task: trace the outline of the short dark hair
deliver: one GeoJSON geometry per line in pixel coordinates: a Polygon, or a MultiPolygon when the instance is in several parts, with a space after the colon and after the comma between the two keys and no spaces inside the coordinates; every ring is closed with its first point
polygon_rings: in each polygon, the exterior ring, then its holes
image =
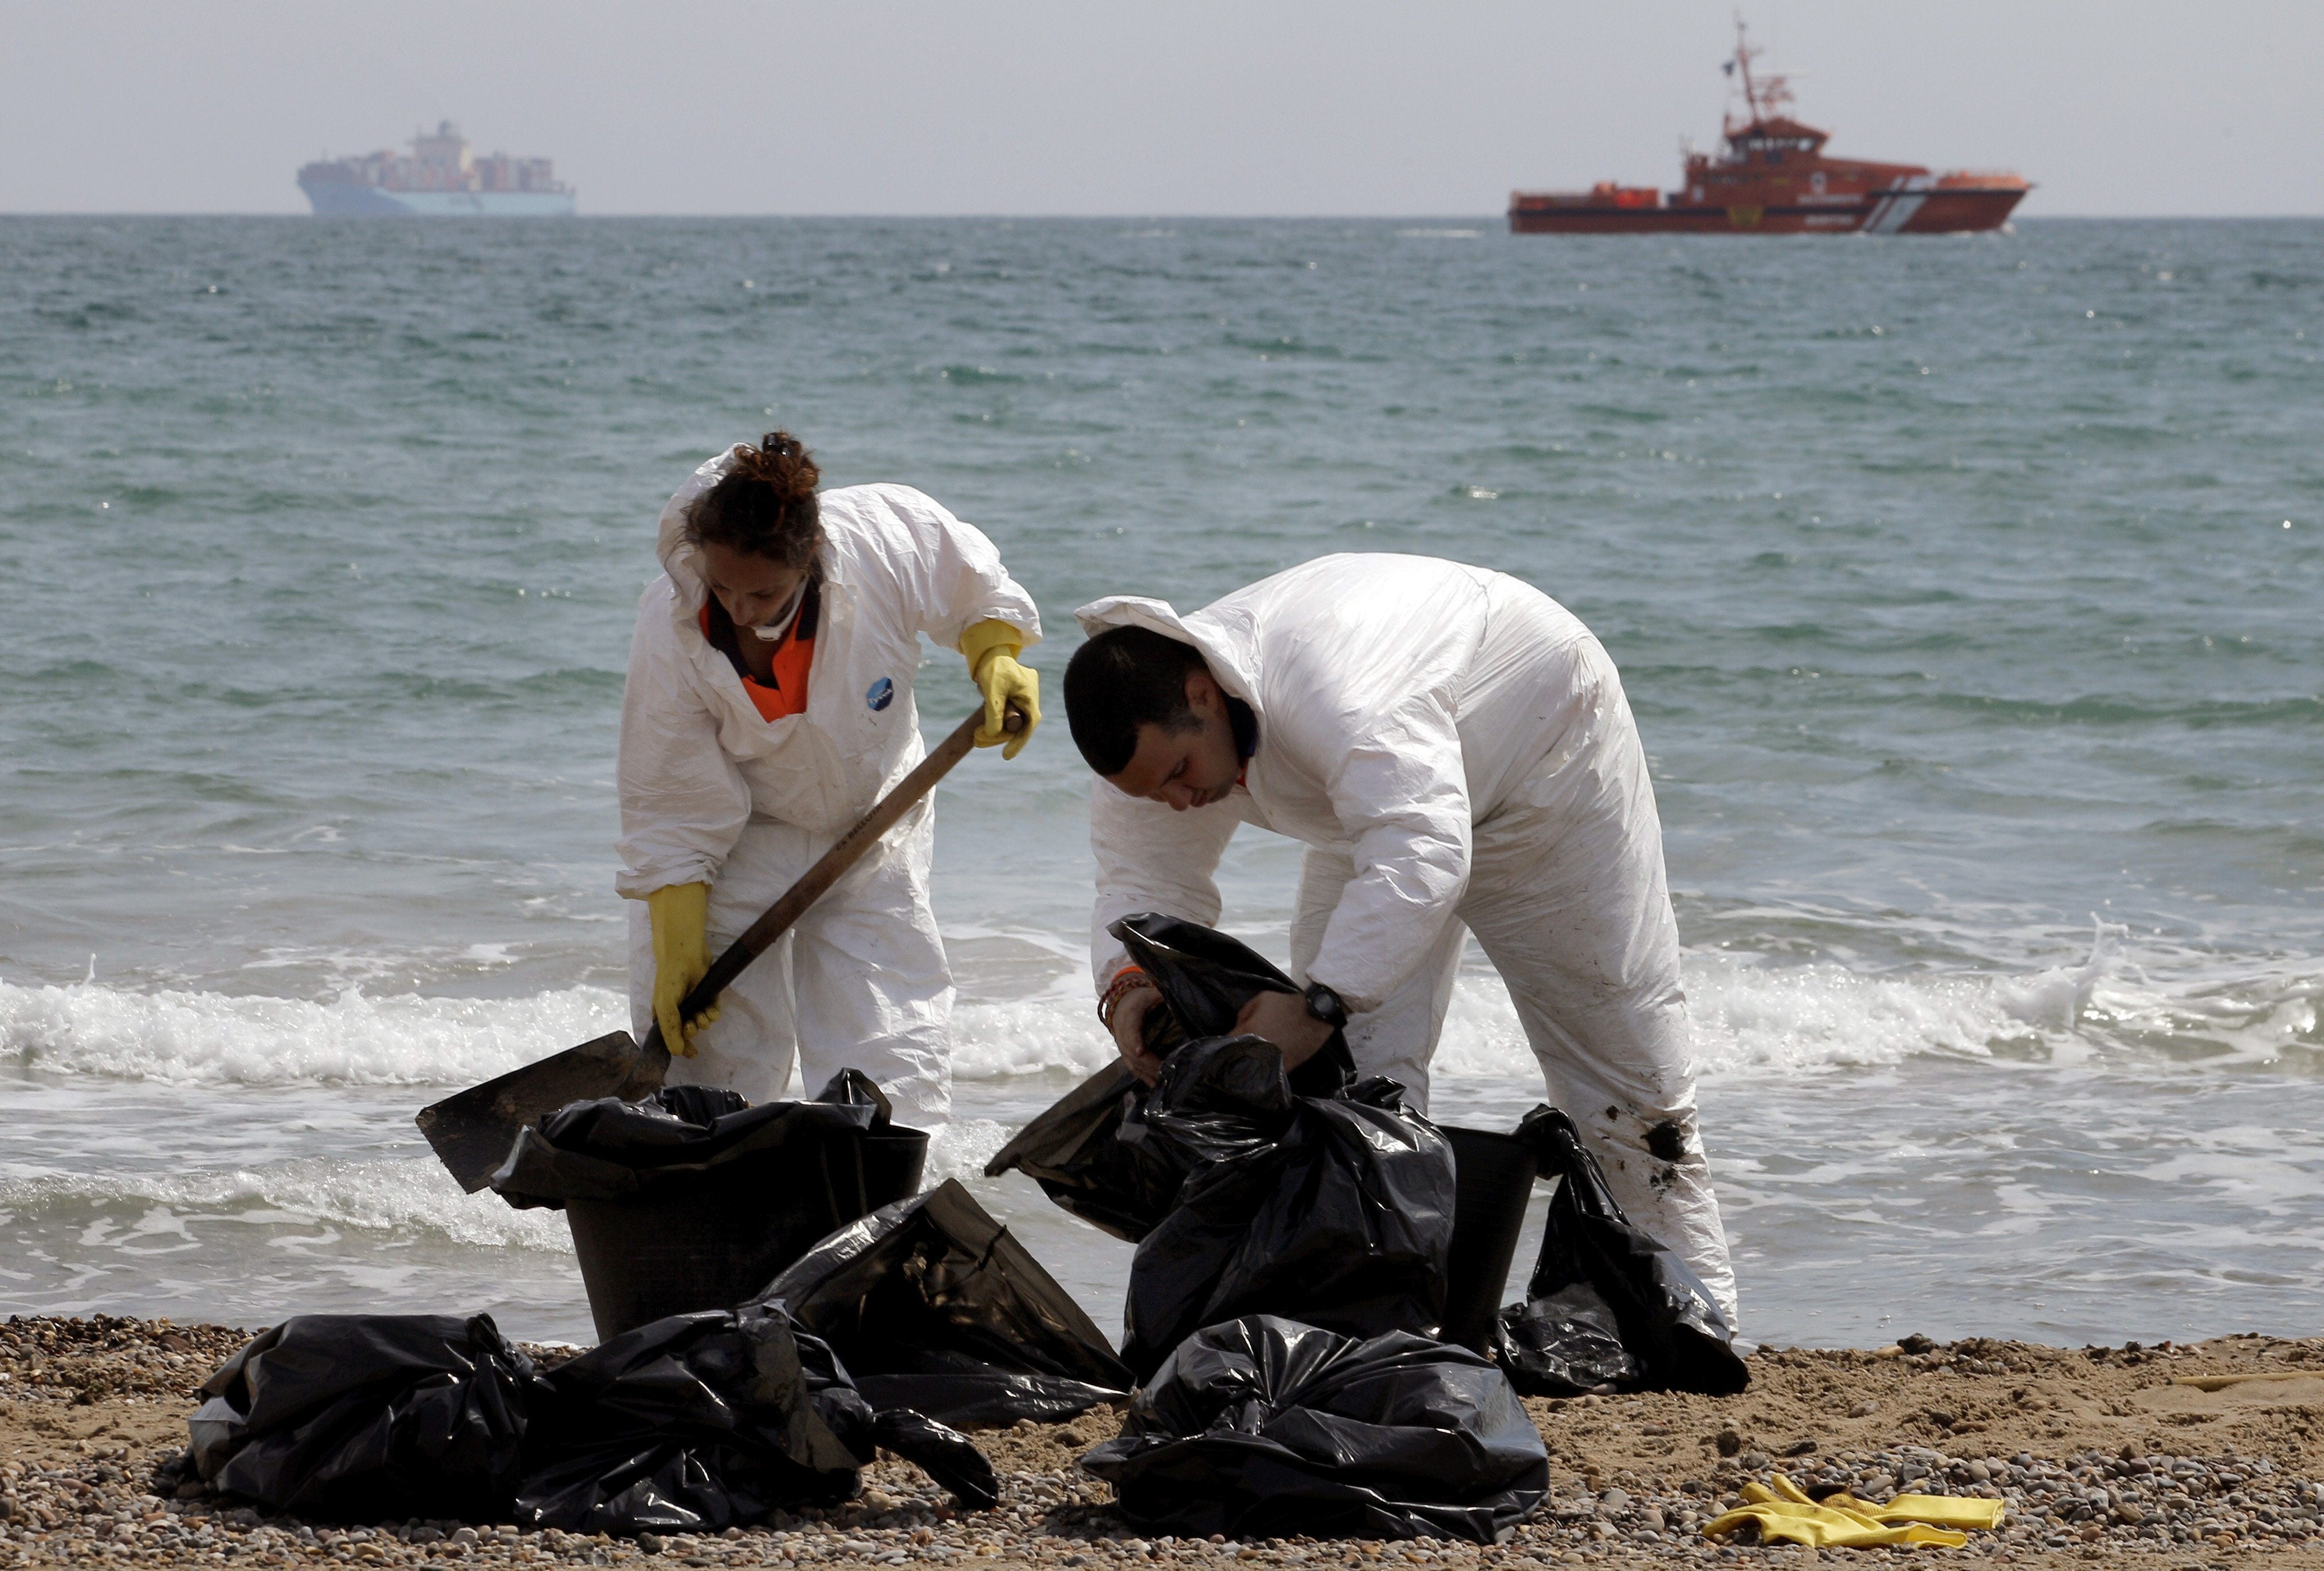
{"type": "Polygon", "coordinates": [[[1139,626],[1116,626],[1092,637],[1074,653],[1065,670],[1064,690],[1071,736],[1091,769],[1108,778],[1125,769],[1136,752],[1139,726],[1154,723],[1171,732],[1198,726],[1185,692],[1188,675],[1209,670],[1200,652],[1192,645],[1139,626]]]}

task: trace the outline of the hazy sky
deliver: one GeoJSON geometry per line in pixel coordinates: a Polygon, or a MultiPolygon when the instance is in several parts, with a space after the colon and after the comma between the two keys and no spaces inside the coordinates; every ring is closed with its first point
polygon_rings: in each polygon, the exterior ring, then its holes
{"type": "MultiPolygon", "coordinates": [[[[1620,180],[1673,184],[1679,136],[1714,139],[1726,91],[1717,66],[1731,43],[1731,0],[1488,0],[1431,6],[1372,0],[1161,0],[1145,5],[986,0],[205,0],[205,4],[9,0],[0,38],[0,211],[304,212],[293,175],[305,160],[401,143],[420,123],[454,117],[484,150],[552,155],[587,213],[1490,215],[1512,188],[1620,180]]],[[[1795,72],[1801,118],[1837,132],[1833,152],[1952,167],[2015,168],[2038,183],[2025,215],[2324,215],[2324,0],[1753,0],[1744,7],[1772,66],[1795,72]]]]}

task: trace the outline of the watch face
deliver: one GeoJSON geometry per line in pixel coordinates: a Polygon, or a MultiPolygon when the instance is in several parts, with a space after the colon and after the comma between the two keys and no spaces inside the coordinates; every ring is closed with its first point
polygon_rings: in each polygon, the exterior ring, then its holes
{"type": "Polygon", "coordinates": [[[1312,984],[1305,991],[1304,997],[1311,1016],[1337,1029],[1344,1028],[1347,1021],[1347,1013],[1343,1001],[1330,988],[1319,983],[1312,984]]]}

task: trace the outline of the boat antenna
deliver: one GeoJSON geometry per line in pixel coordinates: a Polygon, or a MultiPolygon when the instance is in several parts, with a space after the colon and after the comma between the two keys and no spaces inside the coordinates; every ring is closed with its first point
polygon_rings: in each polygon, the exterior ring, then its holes
{"type": "Polygon", "coordinates": [[[1729,78],[1739,74],[1748,113],[1747,125],[1757,124],[1775,109],[1794,101],[1786,76],[1770,75],[1755,79],[1751,65],[1765,51],[1748,46],[1746,23],[1738,9],[1734,14],[1738,38],[1735,54],[1721,69],[1729,78]]]}

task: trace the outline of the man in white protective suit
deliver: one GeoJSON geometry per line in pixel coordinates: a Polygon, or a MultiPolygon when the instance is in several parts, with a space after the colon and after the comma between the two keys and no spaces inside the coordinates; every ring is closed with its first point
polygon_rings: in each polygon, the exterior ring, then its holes
{"type": "Polygon", "coordinates": [[[1360,1074],[1392,1077],[1425,1111],[1430,1070],[1467,935],[1473,932],[1506,984],[1554,1103],[1574,1118],[1628,1215],[1686,1260],[1734,1325],[1735,1281],[1698,1129],[1690,1034],[1654,795],[1637,732],[1614,664],[1587,627],[1547,596],[1502,573],[1429,558],[1337,554],[1278,573],[1182,618],[1167,602],[1123,595],[1098,600],[1076,613],[1089,639],[1068,663],[1065,695],[1075,744],[1098,775],[1090,810],[1097,877],[1092,947],[1101,1012],[1130,1067],[1150,1083],[1160,1066],[1143,1048],[1142,1015],[1157,998],[1106,928],[1140,910],[1215,926],[1222,911],[1214,870],[1237,827],[1247,822],[1306,844],[1290,947],[1302,996],[1262,993],[1240,1022],[1302,1063],[1342,1021],[1360,1074]]]}
{"type": "Polygon", "coordinates": [[[796,1057],[809,1096],[842,1067],[861,1067],[883,1087],[899,1121],[925,1128],[945,1121],[950,1104],[952,978],[927,896],[934,805],[924,799],[696,1019],[679,1021],[679,1003],[721,952],[924,756],[912,686],[923,633],[964,654],[987,710],[976,740],[1013,759],[1039,721],[1037,677],[1014,657],[1040,636],[1037,610],[984,535],[916,489],[878,484],[817,492],[817,467],[794,438],[778,432],[711,457],[672,496],[660,515],[658,551],[665,571],[644,590],[635,624],[619,741],[620,892],[632,900],[630,988],[636,1034],[658,1021],[673,1055],[669,1082],[723,1086],[759,1103],[783,1095],[796,1057]],[[1007,707],[1023,710],[1028,725],[1012,738],[1001,727],[1007,707]]]}

